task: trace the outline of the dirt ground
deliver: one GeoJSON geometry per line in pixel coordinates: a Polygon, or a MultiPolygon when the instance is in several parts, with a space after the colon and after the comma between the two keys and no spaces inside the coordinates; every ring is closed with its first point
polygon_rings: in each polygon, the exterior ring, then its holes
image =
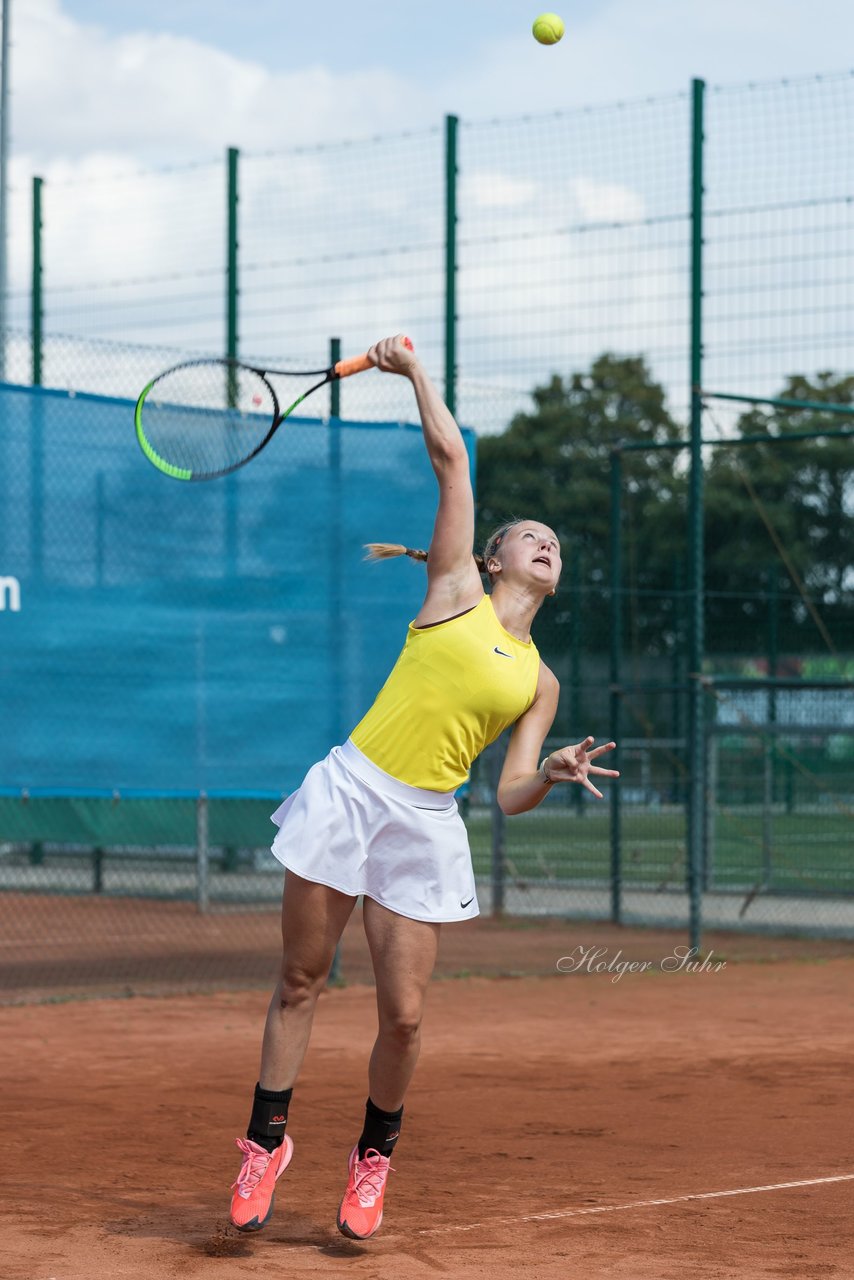
{"type": "Polygon", "coordinates": [[[240,1162],[232,1141],[246,1129],[267,995],[263,990],[13,1005],[0,1008],[4,1188],[0,1250],[3,1280],[101,1280],[179,1277],[230,1280],[261,1275],[391,1277],[582,1277],[586,1280],[814,1280],[854,1278],[852,1088],[854,960],[842,945],[771,963],[736,956],[740,939],[698,972],[666,972],[665,959],[685,937],[576,926],[529,929],[446,930],[442,972],[458,973],[491,949],[503,973],[538,965],[541,977],[450,977],[431,986],[421,1056],[396,1153],[381,1233],[369,1243],[346,1241],[334,1228],[348,1152],[360,1129],[374,1023],[374,991],[357,979],[365,961],[355,921],[343,956],[351,984],[325,993],[289,1116],[296,1157],[279,1185],[275,1217],[259,1236],[241,1236],[227,1225],[229,1188],[240,1162]],[[572,955],[575,972],[556,972],[559,957],[572,955]],[[617,976],[620,960],[649,966],[617,976]]]}
{"type": "MultiPolygon", "coordinates": [[[[200,916],[193,903],[136,898],[5,893],[0,894],[0,1004],[88,995],[162,994],[217,989],[271,988],[278,971],[281,943],[279,910],[221,910],[200,916]]],[[[480,918],[444,928],[436,972],[438,976],[548,976],[556,973],[556,961],[580,948],[604,948],[610,960],[621,949],[629,959],[658,961],[686,942],[685,930],[631,929],[608,924],[527,917],[503,919],[480,918]]],[[[828,959],[838,956],[854,957],[854,941],[706,931],[703,937],[703,949],[728,960],[828,959]]],[[[341,973],[346,983],[370,982],[373,975],[357,909],[341,943],[341,973]]]]}

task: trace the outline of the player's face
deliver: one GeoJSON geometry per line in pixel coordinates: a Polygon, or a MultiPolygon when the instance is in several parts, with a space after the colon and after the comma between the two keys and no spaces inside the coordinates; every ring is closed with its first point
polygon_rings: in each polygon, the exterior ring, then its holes
{"type": "Polygon", "coordinates": [[[556,534],[547,526],[535,521],[525,521],[513,527],[508,533],[500,550],[502,569],[500,577],[507,581],[511,579],[527,585],[537,584],[546,595],[556,588],[562,568],[560,547],[556,534]]]}

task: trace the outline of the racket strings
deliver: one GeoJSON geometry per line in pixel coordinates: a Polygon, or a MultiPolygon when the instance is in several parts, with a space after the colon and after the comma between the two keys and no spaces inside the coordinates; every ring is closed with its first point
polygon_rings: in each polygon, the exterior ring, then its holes
{"type": "Polygon", "coordinates": [[[252,370],[222,362],[199,363],[173,369],[154,382],[146,394],[140,418],[142,433],[149,447],[159,460],[169,466],[196,476],[210,475],[229,470],[244,461],[260,448],[270,431],[278,412],[277,400],[266,380],[252,370]]]}

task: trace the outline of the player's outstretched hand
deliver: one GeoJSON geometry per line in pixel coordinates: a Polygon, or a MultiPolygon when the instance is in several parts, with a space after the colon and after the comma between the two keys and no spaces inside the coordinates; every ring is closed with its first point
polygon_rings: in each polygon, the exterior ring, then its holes
{"type": "Polygon", "coordinates": [[[546,767],[550,780],[573,782],[579,783],[598,798],[603,798],[602,793],[591,783],[589,774],[605,777],[619,777],[619,771],[602,768],[592,763],[602,755],[614,749],[617,744],[610,742],[590,750],[595,738],[589,735],[583,742],[551,752],[546,760],[546,767]]]}
{"type": "Polygon", "coordinates": [[[372,346],[367,354],[372,363],[382,371],[396,373],[409,377],[418,362],[413,350],[410,340],[401,334],[394,336],[383,339],[372,346]]]}

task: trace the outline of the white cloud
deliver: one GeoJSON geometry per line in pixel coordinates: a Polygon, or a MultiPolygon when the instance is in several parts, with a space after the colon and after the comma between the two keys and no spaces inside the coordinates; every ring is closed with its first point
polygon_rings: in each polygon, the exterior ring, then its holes
{"type": "Polygon", "coordinates": [[[462,199],[478,209],[493,208],[515,208],[531,204],[537,194],[537,184],[531,180],[514,177],[496,170],[485,171],[481,170],[470,174],[463,172],[460,187],[462,199]]]}
{"type": "Polygon", "coordinates": [[[14,13],[12,125],[17,146],[38,158],[63,155],[73,159],[92,150],[117,150],[131,157],[164,162],[221,153],[226,145],[250,146],[255,149],[296,145],[374,130],[398,130],[402,118],[422,115],[419,92],[391,72],[380,69],[356,70],[336,77],[320,64],[291,72],[272,72],[257,63],[241,60],[198,39],[147,32],[111,37],[98,27],[80,25],[68,17],[59,0],[29,0],[14,13]]]}
{"type": "Polygon", "coordinates": [[[641,194],[623,185],[613,183],[599,182],[580,176],[571,181],[570,187],[577,207],[583,219],[590,222],[624,222],[640,220],[645,214],[645,203],[641,194]]]}

